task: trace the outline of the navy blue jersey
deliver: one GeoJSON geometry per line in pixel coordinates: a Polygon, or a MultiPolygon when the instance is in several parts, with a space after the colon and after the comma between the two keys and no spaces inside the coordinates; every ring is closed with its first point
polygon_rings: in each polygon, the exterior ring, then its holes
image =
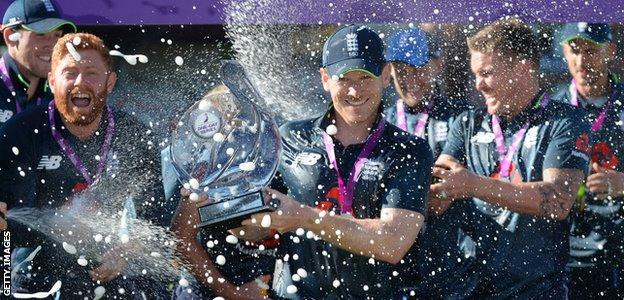
{"type": "MultiPolygon", "coordinates": [[[[423,279],[413,289],[423,297],[458,297],[469,294],[475,282],[476,253],[477,249],[473,240],[461,228],[461,220],[450,211],[439,217],[427,216],[426,226],[421,233],[418,242],[419,248],[417,264],[420,268],[420,273],[418,277],[423,279]]],[[[440,154],[445,145],[450,127],[458,115],[470,107],[464,100],[447,98],[437,92],[432,99],[433,105],[424,132],[424,136],[432,150],[435,158],[440,154]]],[[[414,133],[418,123],[421,113],[405,107],[405,116],[408,133],[414,133]]],[[[388,122],[398,126],[397,104],[396,103],[384,111],[385,117],[388,122]]],[[[452,210],[458,210],[455,206],[452,210]]]]}
{"type": "MultiPolygon", "coordinates": [[[[49,124],[47,106],[38,106],[25,111],[9,121],[0,130],[0,199],[7,203],[9,210],[26,207],[54,209],[72,204],[78,192],[86,187],[85,180],[52,136],[49,124]]],[[[158,154],[148,130],[133,117],[121,112],[114,112],[115,129],[110,150],[106,158],[106,168],[99,181],[92,185],[95,197],[88,205],[115,207],[120,203],[110,201],[121,201],[124,208],[129,208],[127,213],[163,226],[169,225],[174,208],[163,199],[158,154]]],[[[15,286],[26,291],[48,291],[57,280],[61,280],[63,297],[71,297],[81,293],[88,296],[96,285],[86,273],[91,268],[79,267],[74,256],[68,256],[58,244],[54,246],[54,241],[43,241],[32,231],[22,227],[10,227],[13,237],[14,257],[18,260],[36,246],[43,247],[32,262],[32,270],[22,265],[13,279],[15,286]]],[[[62,124],[60,115],[56,111],[54,120],[61,135],[66,139],[82,160],[91,174],[95,172],[108,123],[107,118],[103,116],[98,131],[83,142],[71,134],[62,124]]],[[[119,279],[109,287],[119,284],[123,285],[124,280],[119,279]]],[[[93,210],[85,213],[92,214],[93,210]]]]}
{"type": "MultiPolygon", "coordinates": [[[[282,243],[290,256],[289,262],[291,274],[302,268],[309,275],[294,283],[298,289],[297,295],[303,298],[310,297],[317,299],[340,297],[388,297],[405,286],[411,286],[416,279],[412,276],[406,276],[408,267],[414,267],[411,253],[405,256],[402,263],[393,265],[380,261],[369,262],[369,258],[340,249],[316,237],[310,232],[300,230],[282,237],[282,243]],[[337,278],[342,283],[336,287],[332,284],[337,278]]],[[[432,156],[427,143],[404,132],[387,123],[380,139],[365,163],[355,188],[353,203],[353,217],[378,219],[382,208],[397,208],[411,210],[424,215],[431,174],[432,156]]],[[[323,131],[330,123],[333,108],[323,116],[318,118],[287,123],[280,128],[283,145],[283,152],[280,169],[290,196],[305,205],[335,211],[338,207],[338,184],[336,172],[331,168],[322,137],[323,131]]],[[[340,172],[346,181],[364,144],[344,146],[334,138],[335,151],[340,172]]],[[[379,116],[378,122],[386,122],[379,116]]]]}
{"type": "MultiPolygon", "coordinates": [[[[486,216],[490,221],[485,223],[482,219],[469,225],[473,226],[471,235],[486,248],[491,250],[483,262],[484,266],[479,285],[481,296],[486,295],[501,297],[519,297],[524,298],[543,297],[552,291],[563,293],[563,286],[565,279],[564,270],[568,255],[568,222],[513,212],[478,199],[474,198],[469,201],[464,214],[471,219],[473,215],[486,216]]],[[[510,144],[513,136],[527,121],[531,120],[527,131],[513,160],[516,167],[516,180],[524,182],[542,181],[543,170],[550,168],[587,170],[590,135],[589,124],[583,122],[582,113],[566,105],[551,101],[541,114],[539,106],[530,106],[511,120],[500,120],[506,142],[510,144]]],[[[491,117],[484,108],[465,112],[458,117],[451,129],[443,154],[449,155],[459,160],[470,170],[482,176],[489,176],[494,172],[499,160],[491,124],[491,117]]]]}
{"type": "MultiPolygon", "coordinates": [[[[434,104],[431,110],[424,133],[424,138],[428,141],[429,145],[432,150],[434,157],[437,157],[443,149],[447,139],[449,128],[459,114],[470,108],[464,100],[447,98],[437,93],[432,100],[434,104]]],[[[405,112],[407,127],[407,132],[413,133],[420,117],[420,112],[416,112],[406,107],[405,112]]],[[[397,106],[396,103],[384,110],[385,117],[388,122],[398,126],[397,113],[397,106]]]]}
{"type": "MultiPolygon", "coordinates": [[[[624,230],[622,206],[623,197],[617,197],[612,199],[598,200],[587,189],[587,193],[583,200],[586,205],[582,213],[577,207],[573,215],[570,242],[570,267],[585,267],[596,266],[612,268],[617,266],[624,267],[624,251],[621,243],[624,238],[624,230]]],[[[587,121],[592,124],[605,107],[608,106],[605,120],[601,128],[593,134],[592,161],[608,169],[624,172],[624,124],[624,109],[623,105],[624,97],[624,84],[613,82],[612,87],[613,91],[606,103],[599,106],[590,104],[578,93],[579,108],[585,112],[587,121]]],[[[571,96],[570,83],[559,86],[553,99],[566,103],[570,103],[571,96]]]]}
{"type": "Polygon", "coordinates": [[[46,106],[53,98],[51,91],[47,84],[47,80],[41,79],[38,84],[36,91],[31,100],[28,100],[27,90],[29,83],[27,79],[20,75],[19,71],[14,61],[7,52],[2,55],[5,62],[9,76],[15,90],[13,92],[5,85],[3,81],[0,81],[0,127],[17,113],[16,100],[23,111],[30,107],[37,105],[37,100],[40,99],[40,105],[46,106]]]}

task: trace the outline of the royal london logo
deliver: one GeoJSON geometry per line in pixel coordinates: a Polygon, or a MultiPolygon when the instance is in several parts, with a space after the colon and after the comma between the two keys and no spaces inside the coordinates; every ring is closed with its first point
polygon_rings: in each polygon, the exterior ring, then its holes
{"type": "Polygon", "coordinates": [[[60,167],[60,163],[62,160],[62,156],[58,155],[53,155],[47,156],[49,155],[43,155],[40,160],[37,169],[40,170],[44,170],[42,169],[48,170],[52,170],[57,169],[60,167]]]}
{"type": "Polygon", "coordinates": [[[364,165],[361,172],[361,179],[369,181],[375,181],[380,180],[385,169],[384,163],[381,162],[367,161],[364,165]]]}
{"type": "Polygon", "coordinates": [[[13,111],[9,110],[0,110],[0,122],[2,122],[3,123],[8,121],[13,115],[14,114],[13,111]]]}
{"type": "Polygon", "coordinates": [[[357,38],[357,34],[353,33],[350,33],[346,35],[347,51],[349,56],[353,57],[358,55],[359,46],[357,38]]]}

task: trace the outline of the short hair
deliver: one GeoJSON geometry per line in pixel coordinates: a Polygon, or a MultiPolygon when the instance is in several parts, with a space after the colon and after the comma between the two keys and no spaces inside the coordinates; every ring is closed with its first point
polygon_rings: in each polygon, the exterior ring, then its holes
{"type": "Polygon", "coordinates": [[[51,60],[51,69],[54,70],[59,63],[69,52],[68,47],[65,45],[68,43],[72,44],[76,50],[92,49],[97,51],[103,59],[109,71],[112,70],[112,60],[108,49],[100,38],[90,33],[71,33],[63,36],[58,40],[53,49],[51,60]],[[76,45],[73,43],[79,39],[80,43],[76,45]]]}
{"type": "Polygon", "coordinates": [[[497,21],[481,29],[467,40],[469,49],[473,51],[491,55],[496,53],[521,60],[525,59],[531,62],[536,66],[539,66],[540,54],[539,46],[537,38],[529,26],[518,19],[512,18],[497,21]]]}

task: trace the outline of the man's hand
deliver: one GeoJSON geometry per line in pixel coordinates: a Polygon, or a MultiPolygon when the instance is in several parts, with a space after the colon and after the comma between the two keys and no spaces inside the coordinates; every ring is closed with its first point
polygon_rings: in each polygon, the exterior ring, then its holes
{"type": "Polygon", "coordinates": [[[589,176],[586,184],[590,192],[592,192],[598,199],[605,199],[610,196],[613,197],[624,195],[624,174],[613,170],[604,168],[595,163],[592,164],[592,169],[594,173],[589,176]]]}
{"type": "MultiPolygon", "coordinates": [[[[441,179],[442,182],[431,185],[430,193],[433,200],[451,201],[457,199],[461,199],[471,197],[475,189],[479,187],[476,186],[479,176],[474,173],[469,171],[462,165],[454,163],[437,162],[433,169],[433,176],[441,179]]],[[[441,202],[442,206],[449,203],[441,202]]]]}
{"type": "Polygon", "coordinates": [[[268,283],[271,279],[271,275],[262,275],[255,280],[248,282],[229,291],[223,295],[228,299],[258,300],[261,299],[268,299],[267,295],[269,288],[268,283]]]}
{"type": "Polygon", "coordinates": [[[260,213],[252,215],[249,219],[243,221],[241,225],[248,226],[257,226],[274,229],[281,233],[289,232],[298,228],[302,227],[302,223],[309,219],[312,219],[316,214],[312,209],[305,205],[301,204],[294,199],[275,190],[266,187],[265,192],[269,194],[272,198],[279,200],[280,204],[276,211],[271,213],[260,213]],[[271,218],[269,224],[267,224],[267,218],[271,218]]]}
{"type": "Polygon", "coordinates": [[[124,251],[114,248],[104,254],[101,260],[102,262],[100,266],[89,271],[90,276],[94,281],[107,282],[111,281],[118,277],[124,270],[128,264],[126,254],[122,258],[120,254],[124,251]]]}
{"type": "Polygon", "coordinates": [[[0,230],[5,230],[8,228],[7,221],[7,212],[8,214],[7,208],[7,204],[4,202],[0,202],[0,230]]]}

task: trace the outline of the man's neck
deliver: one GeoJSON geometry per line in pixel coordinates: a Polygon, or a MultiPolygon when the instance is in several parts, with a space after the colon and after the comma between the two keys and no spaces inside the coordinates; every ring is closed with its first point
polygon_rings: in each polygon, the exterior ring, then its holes
{"type": "Polygon", "coordinates": [[[528,107],[532,105],[534,100],[539,92],[539,85],[531,85],[527,88],[525,93],[517,93],[515,99],[511,102],[521,104],[511,109],[509,113],[503,116],[503,117],[509,121],[511,120],[523,111],[528,107]]]}
{"type": "Polygon", "coordinates": [[[69,131],[72,135],[76,136],[79,140],[83,141],[87,140],[90,136],[98,130],[102,116],[100,113],[94,121],[87,125],[78,125],[72,124],[61,117],[65,126],[69,131]]]}
{"type": "Polygon", "coordinates": [[[608,96],[612,88],[612,84],[610,76],[606,73],[606,75],[599,79],[595,84],[581,85],[576,85],[577,90],[582,97],[586,99],[591,98],[596,98],[608,96]]]}
{"type": "Polygon", "coordinates": [[[33,99],[34,96],[37,90],[37,88],[41,79],[33,74],[26,68],[16,61],[14,59],[16,65],[19,72],[18,76],[21,76],[20,75],[28,81],[27,95],[27,99],[29,100],[33,99]]]}
{"type": "Polygon", "coordinates": [[[357,122],[355,123],[346,121],[343,117],[336,113],[335,116],[336,122],[336,126],[338,130],[335,136],[341,143],[344,147],[354,144],[359,144],[364,142],[368,137],[370,130],[373,126],[377,118],[377,113],[373,114],[366,120],[362,122],[357,122]]]}
{"type": "Polygon", "coordinates": [[[430,95],[426,95],[419,99],[419,101],[411,105],[403,99],[402,101],[406,104],[408,110],[412,113],[419,113],[425,110],[427,106],[429,101],[432,101],[432,94],[428,94],[430,95]]]}

